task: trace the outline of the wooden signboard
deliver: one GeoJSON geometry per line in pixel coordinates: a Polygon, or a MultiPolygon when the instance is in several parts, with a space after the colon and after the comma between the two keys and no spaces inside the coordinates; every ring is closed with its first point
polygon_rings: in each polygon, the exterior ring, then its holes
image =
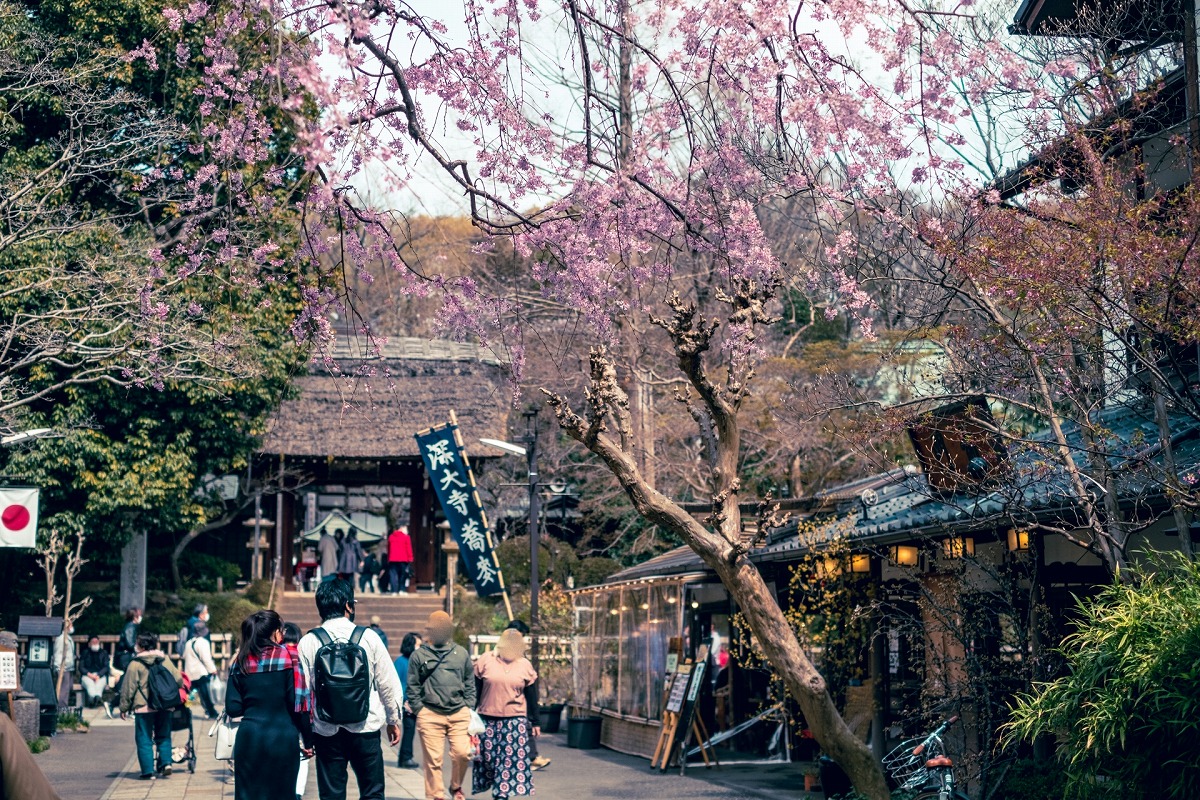
{"type": "Polygon", "coordinates": [[[5,647],[0,647],[0,692],[6,693],[10,717],[15,719],[14,692],[20,689],[20,678],[18,664],[18,655],[17,650],[5,647]]]}
{"type": "Polygon", "coordinates": [[[698,649],[696,662],[693,667],[686,698],[679,712],[679,717],[676,724],[677,736],[678,761],[681,774],[686,770],[686,746],[693,733],[700,748],[706,767],[711,766],[709,753],[708,734],[700,717],[696,716],[697,703],[706,673],[709,651],[708,645],[701,645],[698,649]]]}
{"type": "Polygon", "coordinates": [[[678,714],[682,708],[686,696],[693,665],[686,663],[677,667],[669,692],[666,707],[668,711],[678,714]]]}

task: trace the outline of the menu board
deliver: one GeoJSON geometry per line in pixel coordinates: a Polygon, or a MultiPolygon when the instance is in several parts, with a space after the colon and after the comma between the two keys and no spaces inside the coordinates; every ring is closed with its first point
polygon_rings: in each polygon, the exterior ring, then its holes
{"type": "Polygon", "coordinates": [[[7,691],[17,691],[20,687],[20,681],[17,654],[16,650],[0,649],[0,692],[7,691]]]}
{"type": "Polygon", "coordinates": [[[692,664],[683,664],[678,666],[673,678],[667,703],[667,710],[673,713],[678,713],[681,709],[685,699],[692,669],[692,664]]]}

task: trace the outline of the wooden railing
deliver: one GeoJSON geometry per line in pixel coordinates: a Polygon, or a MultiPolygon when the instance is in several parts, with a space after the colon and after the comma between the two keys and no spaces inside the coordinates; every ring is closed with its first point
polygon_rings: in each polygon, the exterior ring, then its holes
{"type": "MultiPolygon", "coordinates": [[[[211,643],[212,657],[220,672],[226,675],[229,662],[232,658],[234,649],[233,635],[226,633],[214,633],[209,636],[211,643]]],[[[180,656],[175,650],[178,640],[178,634],[163,634],[159,640],[160,648],[170,656],[177,664],[180,660],[180,656]]],[[[111,660],[115,657],[117,645],[121,635],[99,635],[99,639],[102,647],[107,650],[111,660]]],[[[77,658],[87,646],[88,637],[83,635],[73,635],[72,639],[76,645],[77,658]]],[[[27,637],[18,637],[18,646],[20,658],[24,659],[27,653],[28,643],[27,637]]]]}
{"type": "MultiPolygon", "coordinates": [[[[558,637],[542,636],[540,640],[539,658],[544,661],[555,661],[567,663],[572,662],[573,644],[574,640],[570,637],[558,637]]],[[[470,654],[473,659],[494,648],[499,640],[499,635],[489,634],[474,634],[469,636],[470,648],[470,654]]],[[[530,637],[526,636],[526,642],[530,642],[530,637]]]]}

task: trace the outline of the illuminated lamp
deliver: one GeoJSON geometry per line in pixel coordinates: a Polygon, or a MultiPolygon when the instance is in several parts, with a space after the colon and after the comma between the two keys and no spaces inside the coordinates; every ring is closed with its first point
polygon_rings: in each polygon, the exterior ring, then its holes
{"type": "Polygon", "coordinates": [[[1023,552],[1030,550],[1030,533],[1026,530],[1019,530],[1012,528],[1007,531],[1008,550],[1011,552],[1023,552]]]}
{"type": "Polygon", "coordinates": [[[890,559],[900,566],[915,566],[918,564],[919,554],[918,548],[914,546],[905,546],[901,545],[890,548],[890,559]]]}
{"type": "Polygon", "coordinates": [[[974,539],[970,537],[952,537],[942,541],[943,553],[945,558],[952,559],[975,555],[975,546],[974,539]]]}
{"type": "Polygon", "coordinates": [[[850,564],[852,573],[869,573],[871,565],[870,559],[870,555],[866,554],[855,554],[851,556],[850,564]]]}

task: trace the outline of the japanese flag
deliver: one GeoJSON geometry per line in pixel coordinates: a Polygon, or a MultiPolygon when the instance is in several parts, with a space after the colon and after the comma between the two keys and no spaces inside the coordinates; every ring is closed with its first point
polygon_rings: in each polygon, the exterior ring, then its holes
{"type": "Polygon", "coordinates": [[[35,488],[21,487],[22,488],[0,487],[0,547],[35,548],[37,527],[39,490],[35,488]]]}

